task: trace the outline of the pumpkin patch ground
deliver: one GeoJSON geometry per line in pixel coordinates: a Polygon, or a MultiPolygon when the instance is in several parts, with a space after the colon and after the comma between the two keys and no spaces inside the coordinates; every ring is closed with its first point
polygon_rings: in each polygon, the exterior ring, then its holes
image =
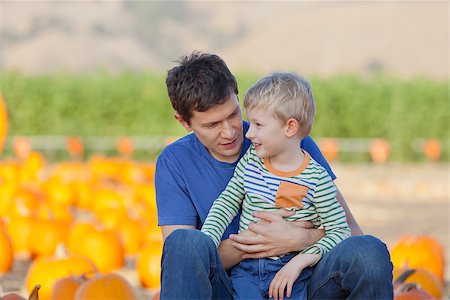
{"type": "MultiPolygon", "coordinates": [[[[448,164],[438,164],[394,165],[390,164],[372,165],[353,165],[333,163],[332,167],[338,178],[336,182],[346,199],[354,215],[366,234],[374,235],[384,241],[390,249],[405,236],[418,235],[430,235],[442,245],[444,252],[444,288],[443,297],[447,298],[450,294],[449,284],[450,278],[449,208],[448,197],[448,164]]],[[[113,228],[124,216],[110,210],[107,203],[102,200],[105,196],[114,200],[113,205],[120,208],[123,204],[118,196],[107,191],[98,191],[98,205],[92,208],[100,215],[105,228],[95,228],[82,223],[86,220],[80,220],[81,224],[75,226],[67,237],[69,248],[80,247],[82,244],[72,245],[70,239],[77,240],[80,235],[96,237],[92,233],[113,228]]],[[[138,269],[144,268],[153,258],[137,259],[137,254],[125,256],[125,261],[114,262],[118,268],[114,272],[126,279],[131,285],[138,299],[152,299],[156,294],[156,289],[144,288],[144,285],[152,287],[154,283],[143,281],[139,278],[138,269]]],[[[24,297],[28,294],[26,287],[26,275],[31,266],[29,260],[19,252],[13,262],[11,271],[0,274],[1,296],[10,293],[17,293],[24,297]]],[[[121,233],[124,239],[132,241],[123,250],[133,254],[137,249],[137,245],[144,243],[152,244],[159,239],[159,235],[151,234],[140,238],[145,240],[136,240],[127,230],[121,233]]],[[[65,202],[75,201],[80,207],[88,207],[93,205],[84,199],[84,190],[90,188],[80,181],[78,189],[80,193],[75,199],[66,198],[64,190],[60,188],[58,196],[53,197],[54,201],[65,202]]],[[[26,200],[25,194],[21,197],[24,201],[23,207],[13,209],[13,213],[26,212],[23,208],[33,207],[34,203],[26,200]]],[[[27,222],[13,223],[18,232],[25,232],[27,222]]],[[[153,191],[144,186],[135,190],[144,197],[153,191]]],[[[52,214],[59,216],[59,219],[66,219],[65,213],[52,209],[52,214]]],[[[101,160],[93,164],[94,170],[101,167],[101,160]]],[[[135,216],[150,219],[155,216],[143,214],[135,216]]],[[[17,245],[21,245],[21,241],[15,238],[12,242],[17,245]]],[[[129,222],[132,229],[136,227],[133,222],[129,222]]],[[[76,168],[65,165],[60,168],[76,168]]],[[[417,277],[423,273],[418,273],[413,276],[417,277]]],[[[48,186],[57,182],[48,182],[48,186]]],[[[149,251],[143,251],[147,256],[149,251]]],[[[0,225],[6,227],[7,224],[0,225]]]]}

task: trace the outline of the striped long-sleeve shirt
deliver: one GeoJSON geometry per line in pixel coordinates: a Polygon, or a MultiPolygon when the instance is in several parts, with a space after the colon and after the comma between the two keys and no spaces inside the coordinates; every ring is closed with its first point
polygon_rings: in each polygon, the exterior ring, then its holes
{"type": "Polygon", "coordinates": [[[210,210],[201,230],[211,238],[218,245],[226,228],[242,206],[242,210],[239,227],[240,231],[247,229],[250,223],[256,221],[253,212],[258,211],[273,211],[283,208],[294,210],[295,214],[284,219],[289,221],[302,220],[311,221],[315,229],[322,225],[325,230],[325,236],[309,248],[305,249],[300,253],[306,253],[323,255],[344,239],[350,236],[350,229],[346,220],[345,212],[336,198],[336,189],[331,178],[325,169],[305,152],[305,159],[303,165],[298,169],[292,172],[282,172],[273,168],[268,159],[264,160],[258,157],[252,145],[237,164],[234,174],[226,188],[214,202],[210,210]]]}

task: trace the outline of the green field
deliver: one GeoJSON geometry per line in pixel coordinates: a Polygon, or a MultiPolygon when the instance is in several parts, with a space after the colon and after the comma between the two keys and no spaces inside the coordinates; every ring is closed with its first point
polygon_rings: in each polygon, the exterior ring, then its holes
{"type": "MultiPolygon", "coordinates": [[[[5,98],[9,112],[9,135],[79,135],[83,137],[90,136],[115,136],[182,135],[184,131],[173,118],[173,111],[167,97],[164,80],[165,74],[143,73],[124,73],[114,74],[98,72],[89,74],[59,74],[32,76],[12,72],[0,74],[0,91],[5,98]]],[[[313,86],[317,105],[316,119],[312,134],[313,138],[328,137],[353,138],[387,138],[392,146],[392,160],[397,161],[420,161],[422,156],[411,147],[416,139],[436,138],[444,144],[443,160],[448,161],[449,112],[449,82],[423,78],[401,79],[383,75],[368,77],[359,77],[351,75],[341,75],[328,78],[309,78],[313,86]]],[[[260,77],[256,74],[237,73],[241,99],[248,88],[260,77]]]]}

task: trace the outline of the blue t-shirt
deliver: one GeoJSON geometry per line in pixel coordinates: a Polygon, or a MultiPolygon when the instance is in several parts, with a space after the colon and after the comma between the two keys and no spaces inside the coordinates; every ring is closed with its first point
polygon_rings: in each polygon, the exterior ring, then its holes
{"type": "MultiPolygon", "coordinates": [[[[198,140],[196,136],[192,133],[167,146],[157,159],[155,178],[156,197],[158,212],[158,225],[191,225],[200,229],[214,201],[226,187],[234,172],[237,162],[231,163],[221,162],[212,157],[204,145],[198,140]]],[[[334,181],[336,177],[312,138],[308,136],[302,140],[300,146],[328,171],[334,181]]],[[[226,230],[222,238],[228,238],[229,234],[237,233],[240,214],[238,214],[226,230]]],[[[245,136],[249,126],[244,120],[243,124],[244,132],[244,144],[239,159],[244,155],[251,143],[245,136]]]]}

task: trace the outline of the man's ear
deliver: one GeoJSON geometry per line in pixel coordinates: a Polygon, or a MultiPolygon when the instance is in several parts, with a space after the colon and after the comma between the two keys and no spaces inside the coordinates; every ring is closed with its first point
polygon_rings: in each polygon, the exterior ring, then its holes
{"type": "Polygon", "coordinates": [[[177,113],[176,112],[174,116],[177,121],[188,131],[192,131],[192,129],[188,123],[184,120],[180,114],[177,113]]]}
{"type": "Polygon", "coordinates": [[[297,134],[298,133],[300,128],[297,120],[293,118],[291,118],[286,121],[286,127],[285,136],[287,137],[291,137],[297,134]]]}

